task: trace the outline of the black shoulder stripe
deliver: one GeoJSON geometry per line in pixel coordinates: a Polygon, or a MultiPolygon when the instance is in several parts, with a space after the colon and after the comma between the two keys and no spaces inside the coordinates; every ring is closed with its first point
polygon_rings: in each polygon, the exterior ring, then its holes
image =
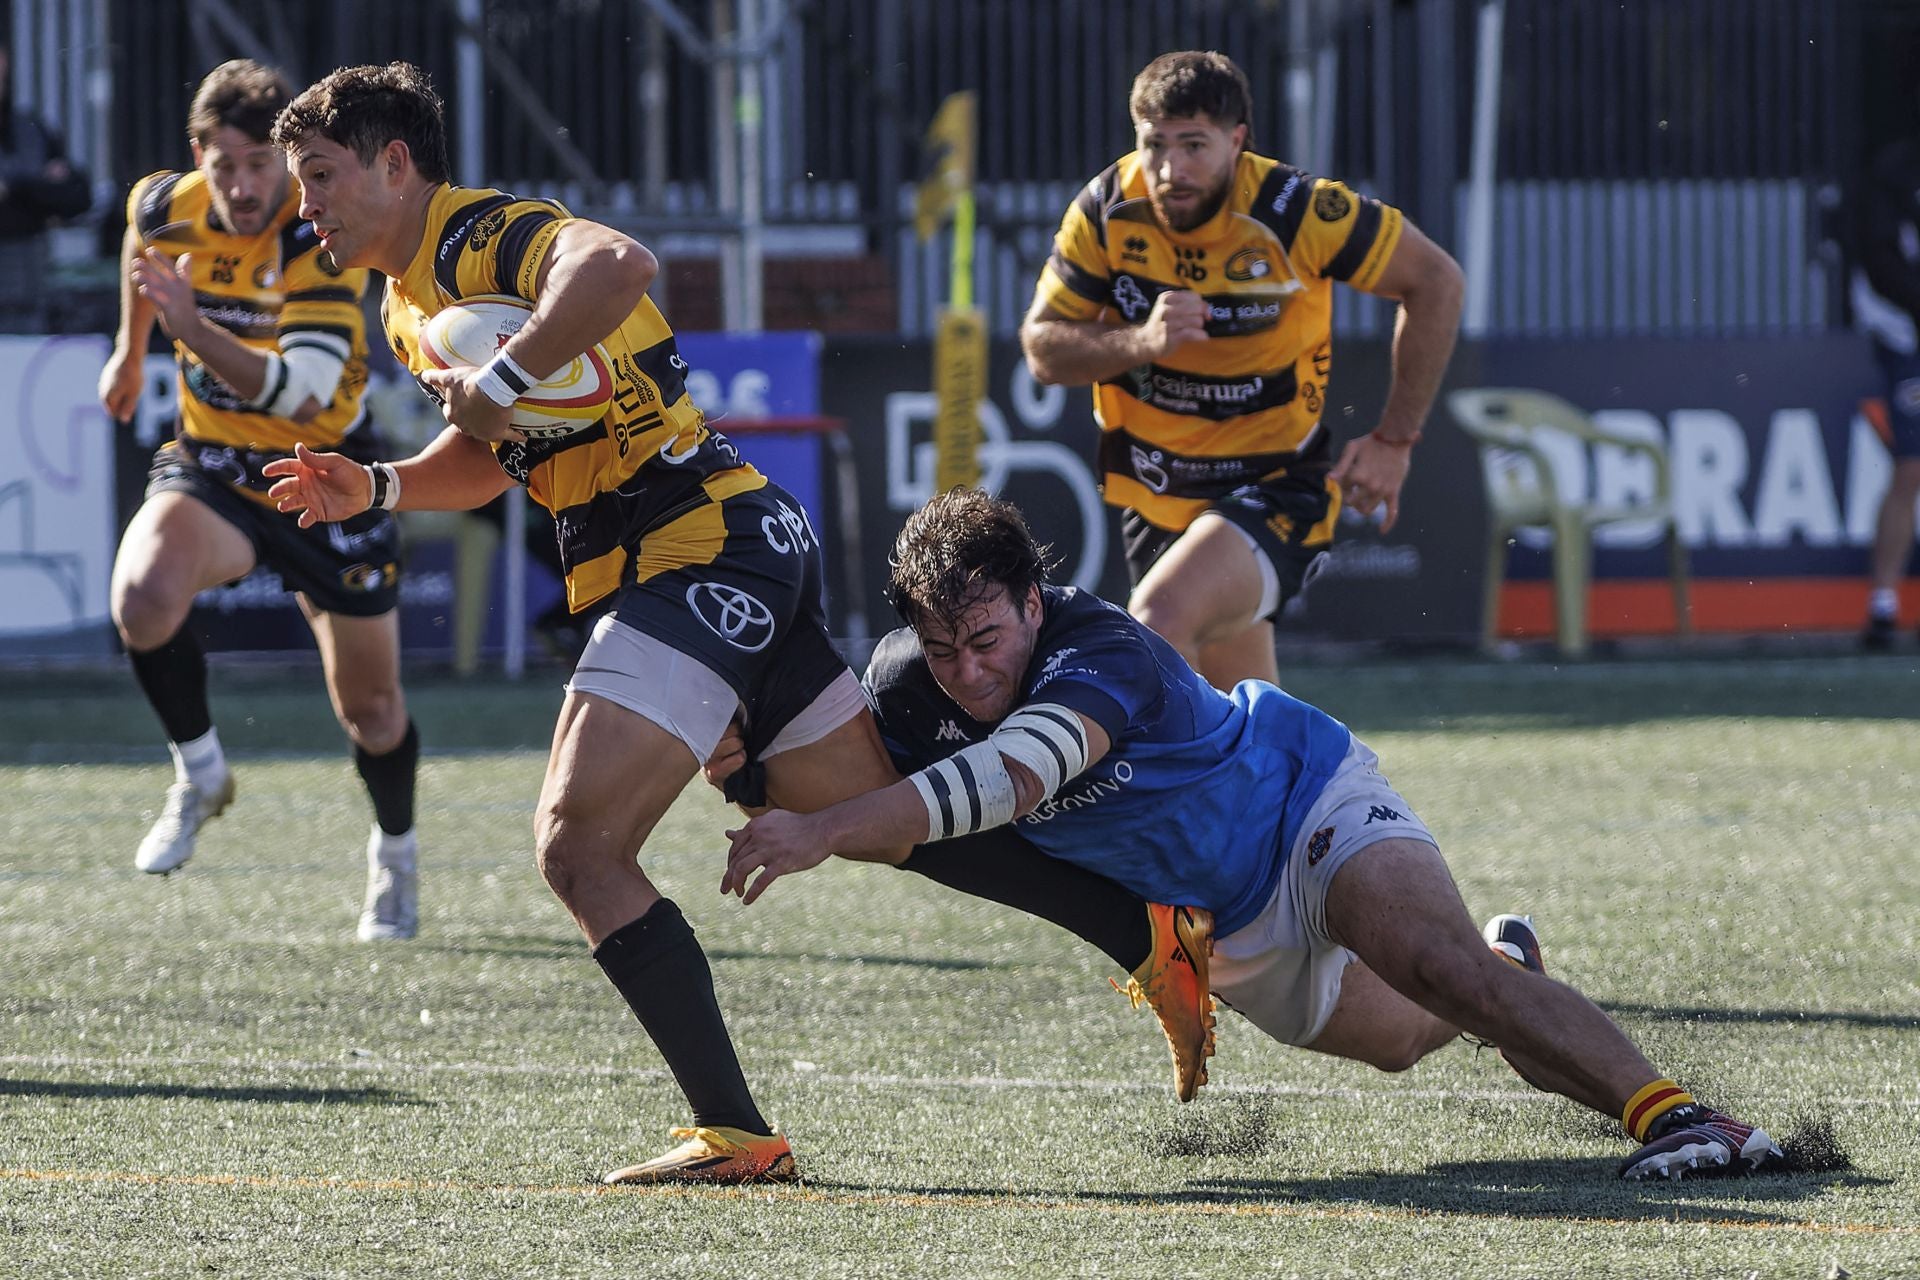
{"type": "Polygon", "coordinates": [[[345,303],[352,304],[357,301],[353,290],[346,288],[323,287],[292,292],[286,295],[285,303],[345,303]]]}
{"type": "Polygon", "coordinates": [[[1328,264],[1325,274],[1332,279],[1346,281],[1361,267],[1372,248],[1379,232],[1382,219],[1382,208],[1376,200],[1358,196],[1355,220],[1343,247],[1328,264]]]}
{"type": "Polygon", "coordinates": [[[558,214],[542,211],[530,211],[513,219],[499,235],[496,253],[495,283],[500,293],[511,295],[515,294],[518,274],[533,239],[540,229],[558,220],[558,214]]]}
{"type": "Polygon", "coordinates": [[[684,372],[687,366],[678,354],[676,340],[670,336],[662,341],[634,354],[634,362],[637,370],[655,383],[659,390],[663,406],[672,406],[685,394],[684,372]]]}
{"type": "Polygon", "coordinates": [[[1112,290],[1109,281],[1085,270],[1067,258],[1056,249],[1049,255],[1048,264],[1054,273],[1072,293],[1088,301],[1098,304],[1105,304],[1111,300],[1112,290]]]}
{"type": "Polygon", "coordinates": [[[1102,246],[1106,244],[1105,210],[1118,191],[1118,163],[1110,166],[1077,193],[1073,203],[1091,223],[1102,246]]]}
{"type": "Polygon", "coordinates": [[[1263,181],[1249,211],[1250,215],[1273,230],[1284,250],[1291,251],[1298,229],[1310,203],[1315,179],[1303,171],[1283,163],[1276,164],[1263,181]]]}
{"type": "Polygon", "coordinates": [[[467,204],[454,212],[443,226],[437,239],[433,267],[436,282],[450,297],[461,297],[457,281],[457,270],[462,249],[475,224],[485,215],[514,202],[515,197],[503,193],[467,204]]]}
{"type": "Polygon", "coordinates": [[[168,216],[175,188],[184,175],[180,173],[169,173],[157,178],[147,189],[143,196],[137,211],[136,228],[143,237],[152,237],[171,220],[168,216]]]}

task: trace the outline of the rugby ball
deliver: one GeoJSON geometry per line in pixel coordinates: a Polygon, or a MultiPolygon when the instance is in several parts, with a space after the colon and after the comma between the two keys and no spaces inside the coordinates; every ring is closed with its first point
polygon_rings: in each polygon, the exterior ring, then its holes
{"type": "MultiPolygon", "coordinates": [[[[597,423],[609,409],[613,389],[610,358],[602,345],[598,344],[529,389],[513,406],[511,425],[532,439],[549,439],[572,435],[597,423]]],[[[419,347],[424,358],[437,368],[485,365],[527,321],[533,308],[521,298],[501,295],[484,295],[461,299],[432,316],[419,332],[419,347]]]]}

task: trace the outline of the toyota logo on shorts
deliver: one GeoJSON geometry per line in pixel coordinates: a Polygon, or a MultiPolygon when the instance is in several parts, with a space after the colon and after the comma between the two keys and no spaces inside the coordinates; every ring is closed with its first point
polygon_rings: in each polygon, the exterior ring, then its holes
{"type": "Polygon", "coordinates": [[[769,608],[754,596],[731,586],[714,582],[699,582],[690,587],[686,594],[687,605],[707,627],[735,648],[751,653],[764,649],[774,637],[774,618],[769,608]]]}

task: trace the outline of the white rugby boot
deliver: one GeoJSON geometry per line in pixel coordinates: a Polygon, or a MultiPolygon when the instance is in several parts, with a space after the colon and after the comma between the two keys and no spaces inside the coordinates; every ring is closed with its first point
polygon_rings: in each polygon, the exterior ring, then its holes
{"type": "Polygon", "coordinates": [[[166,874],[182,866],[194,854],[197,835],[204,824],[223,812],[235,798],[236,786],[233,772],[228,769],[218,787],[209,790],[189,781],[176,781],[168,789],[162,812],[141,842],[135,856],[136,869],[151,874],[166,874]]]}
{"type": "Polygon", "coordinates": [[[399,836],[386,834],[375,822],[367,845],[368,881],[364,908],[358,924],[357,937],[362,942],[398,941],[412,939],[417,934],[417,836],[413,829],[399,836]]]}

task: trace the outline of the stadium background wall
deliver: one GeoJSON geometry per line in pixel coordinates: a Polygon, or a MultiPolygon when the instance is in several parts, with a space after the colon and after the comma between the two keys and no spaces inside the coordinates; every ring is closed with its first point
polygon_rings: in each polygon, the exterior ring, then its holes
{"type": "MultiPolygon", "coordinates": [[[[1662,439],[1672,455],[1678,513],[1696,579],[1695,624],[1704,631],[1849,630],[1863,605],[1867,542],[1890,462],[1857,406],[1878,389],[1863,340],[1835,336],[1690,342],[1505,340],[1463,344],[1449,372],[1450,385],[1526,385],[1556,392],[1595,412],[1605,425],[1662,439]]],[[[109,427],[90,394],[106,345],[97,337],[23,337],[0,340],[0,379],[18,408],[0,427],[0,660],[112,653],[105,594],[114,537],[139,497],[148,449],[109,427]]],[[[785,335],[772,346],[689,334],[687,344],[721,412],[809,412],[761,374],[818,360],[818,411],[847,421],[858,473],[861,538],[855,562],[867,586],[869,634],[892,625],[877,605],[888,545],[903,515],[932,491],[930,341],[785,335]]],[[[1394,531],[1343,518],[1332,561],[1286,629],[1328,638],[1451,644],[1471,641],[1477,625],[1485,516],[1479,459],[1465,437],[1441,418],[1428,426],[1394,531]]],[[[1091,465],[1093,433],[1087,392],[1035,385],[1010,339],[993,343],[987,401],[981,405],[984,483],[1020,501],[1061,558],[1061,577],[1119,600],[1127,594],[1114,512],[1099,502],[1091,465]]],[[[1645,530],[1623,525],[1598,539],[1592,625],[1597,635],[1664,632],[1672,626],[1660,548],[1645,530]]],[[[789,485],[810,495],[829,554],[835,629],[851,634],[836,495],[817,439],[752,439],[745,446],[789,485]]],[[[196,623],[217,648],[305,647],[310,643],[290,604],[257,582],[231,589],[196,612],[196,623]]],[[[1388,352],[1375,340],[1339,344],[1327,419],[1341,438],[1370,424],[1384,391],[1388,352]]],[[[406,640],[417,655],[444,652],[450,591],[444,549],[427,543],[411,563],[406,640]]],[[[1552,628],[1544,540],[1524,535],[1513,550],[1502,618],[1509,635],[1548,635],[1552,628]]],[[[1576,495],[1618,500],[1644,478],[1617,457],[1578,457],[1571,484],[1576,495]]],[[[529,586],[535,613],[555,591],[536,571],[529,586]]]]}

